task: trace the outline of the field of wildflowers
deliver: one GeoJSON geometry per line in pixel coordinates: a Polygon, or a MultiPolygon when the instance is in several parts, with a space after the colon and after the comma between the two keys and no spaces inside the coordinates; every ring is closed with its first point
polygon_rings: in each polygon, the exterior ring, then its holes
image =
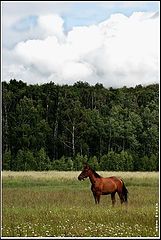
{"type": "Polygon", "coordinates": [[[158,212],[159,198],[159,172],[154,172],[150,173],[146,172],[140,173],[110,172],[98,172],[103,176],[117,176],[122,177],[129,192],[128,206],[121,205],[118,197],[116,194],[116,205],[113,209],[110,195],[106,196],[101,196],[100,204],[96,206],[90,187],[89,180],[81,182],[76,179],[80,172],[56,172],[2,172],[2,237],[91,237],[159,237],[159,219],[158,212]]]}

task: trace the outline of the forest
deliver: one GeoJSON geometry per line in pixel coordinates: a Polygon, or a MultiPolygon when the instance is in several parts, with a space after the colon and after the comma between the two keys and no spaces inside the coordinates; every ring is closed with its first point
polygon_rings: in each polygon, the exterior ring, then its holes
{"type": "Polygon", "coordinates": [[[82,166],[87,162],[94,170],[109,171],[159,171],[159,84],[154,84],[146,86],[138,85],[134,87],[111,88],[107,89],[102,84],[90,85],[86,82],[80,81],[72,85],[58,85],[53,82],[42,84],[29,85],[21,80],[12,79],[8,82],[2,82],[2,170],[21,171],[27,171],[31,170],[36,171],[56,170],[65,171],[82,170],[82,166]]]}

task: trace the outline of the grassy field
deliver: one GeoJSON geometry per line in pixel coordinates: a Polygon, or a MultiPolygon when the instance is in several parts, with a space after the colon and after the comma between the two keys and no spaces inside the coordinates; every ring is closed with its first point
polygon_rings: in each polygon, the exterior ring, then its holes
{"type": "Polygon", "coordinates": [[[110,195],[101,197],[100,204],[96,206],[90,187],[91,185],[89,180],[79,182],[77,178],[80,172],[58,172],[54,171],[42,172],[3,172],[2,173],[2,237],[125,237],[159,237],[159,219],[158,215],[159,207],[159,172],[97,172],[104,177],[112,176],[116,176],[123,179],[129,192],[128,199],[128,206],[121,206],[118,195],[116,195],[116,204],[113,209],[110,195]]]}

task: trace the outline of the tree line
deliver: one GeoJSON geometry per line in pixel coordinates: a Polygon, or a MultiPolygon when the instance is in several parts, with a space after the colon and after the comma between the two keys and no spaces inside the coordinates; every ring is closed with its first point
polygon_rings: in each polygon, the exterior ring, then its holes
{"type": "Polygon", "coordinates": [[[57,85],[53,82],[39,85],[28,85],[21,80],[10,79],[10,82],[2,82],[2,169],[18,171],[36,170],[40,171],[47,170],[81,170],[83,165],[87,163],[96,170],[125,171],[159,171],[159,84],[154,84],[146,86],[138,85],[134,87],[111,88],[107,89],[101,83],[91,87],[87,82],[78,82],[71,86],[67,85],[57,85]]]}

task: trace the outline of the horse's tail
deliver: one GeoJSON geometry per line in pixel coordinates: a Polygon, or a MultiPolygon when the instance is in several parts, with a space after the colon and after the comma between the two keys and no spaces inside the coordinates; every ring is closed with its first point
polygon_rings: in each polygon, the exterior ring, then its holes
{"type": "Polygon", "coordinates": [[[123,201],[126,202],[127,202],[127,199],[128,195],[127,197],[128,192],[127,188],[125,186],[124,182],[122,180],[123,186],[122,187],[122,191],[123,201]]]}

